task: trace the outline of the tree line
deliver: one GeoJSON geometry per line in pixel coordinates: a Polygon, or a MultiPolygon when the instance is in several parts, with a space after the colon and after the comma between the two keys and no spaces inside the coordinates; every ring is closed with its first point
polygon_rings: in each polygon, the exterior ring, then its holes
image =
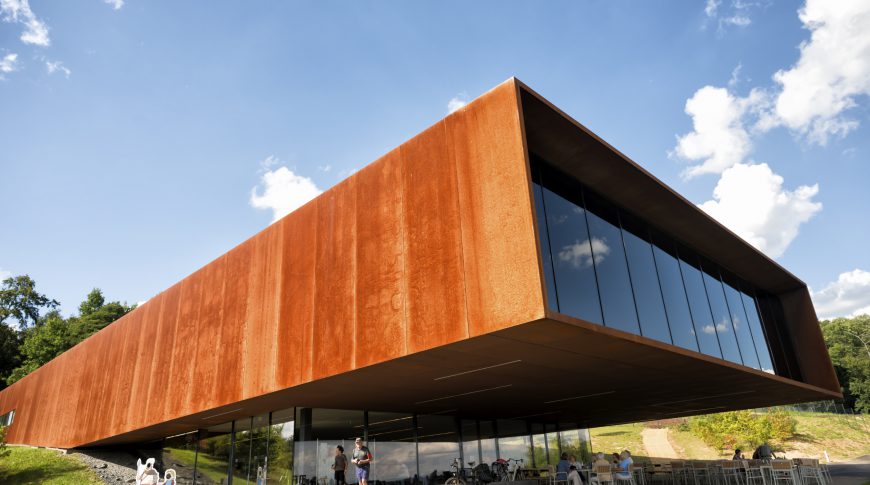
{"type": "Polygon", "coordinates": [[[862,413],[870,413],[870,315],[865,314],[852,318],[838,318],[830,320],[824,320],[820,322],[825,342],[839,380],[844,396],[844,404],[862,413]]]}
{"type": "Polygon", "coordinates": [[[38,291],[34,280],[26,274],[7,278],[0,285],[0,390],[12,384],[129,312],[135,307],[117,301],[107,302],[100,288],[94,288],[79,306],[77,314],[64,318],[58,309],[59,303],[38,291]]]}

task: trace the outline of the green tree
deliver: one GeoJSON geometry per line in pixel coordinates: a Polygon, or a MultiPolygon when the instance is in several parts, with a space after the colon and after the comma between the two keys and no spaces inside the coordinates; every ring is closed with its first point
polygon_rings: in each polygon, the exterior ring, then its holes
{"type": "Polygon", "coordinates": [[[870,412],[870,315],[863,315],[853,318],[839,318],[820,322],[825,341],[843,391],[845,404],[852,407],[861,412],[870,412]]]}
{"type": "Polygon", "coordinates": [[[20,366],[22,358],[20,350],[21,340],[21,336],[19,332],[5,324],[0,324],[0,390],[6,387],[6,381],[16,367],[20,366]]]}
{"type": "Polygon", "coordinates": [[[10,319],[14,319],[17,323],[18,327],[22,329],[38,325],[42,311],[55,309],[59,304],[56,300],[50,299],[37,291],[35,281],[26,274],[5,279],[0,286],[0,323],[8,324],[10,319]]]}
{"type": "Polygon", "coordinates": [[[105,303],[105,299],[100,289],[94,288],[88,295],[85,301],[82,302],[79,308],[80,312],[79,317],[71,317],[68,322],[78,342],[97,332],[132,310],[135,306],[128,306],[117,301],[113,302],[105,303]]]}
{"type": "Polygon", "coordinates": [[[127,313],[134,308],[118,302],[105,303],[101,290],[94,288],[79,308],[82,314],[65,319],[56,309],[39,318],[38,324],[22,331],[23,341],[20,346],[22,358],[20,365],[11,372],[6,381],[10,385],[38,368],[127,313]]]}

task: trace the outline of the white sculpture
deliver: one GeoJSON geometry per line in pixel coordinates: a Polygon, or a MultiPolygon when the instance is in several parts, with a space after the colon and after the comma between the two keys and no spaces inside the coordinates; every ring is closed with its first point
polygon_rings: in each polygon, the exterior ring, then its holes
{"type": "Polygon", "coordinates": [[[167,469],[164,473],[164,478],[163,485],[176,485],[176,473],[174,469],[167,469]]]}
{"type": "Polygon", "coordinates": [[[156,460],[153,458],[148,458],[144,464],[141,461],[141,459],[137,459],[137,464],[136,485],[157,485],[159,480],[159,473],[155,470],[154,465],[156,460]]]}

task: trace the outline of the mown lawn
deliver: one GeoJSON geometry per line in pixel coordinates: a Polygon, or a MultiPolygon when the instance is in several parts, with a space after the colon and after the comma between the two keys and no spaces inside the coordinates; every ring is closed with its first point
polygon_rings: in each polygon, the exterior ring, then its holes
{"type": "Polygon", "coordinates": [[[648,461],[647,452],[643,445],[641,433],[645,426],[644,423],[631,423],[590,429],[591,444],[593,452],[602,452],[608,454],[625,450],[629,450],[636,462],[643,463],[648,461]]]}
{"type": "Polygon", "coordinates": [[[17,484],[80,485],[97,485],[102,483],[98,476],[85,465],[74,459],[52,450],[22,447],[9,447],[10,455],[0,459],[0,483],[17,484]]]}

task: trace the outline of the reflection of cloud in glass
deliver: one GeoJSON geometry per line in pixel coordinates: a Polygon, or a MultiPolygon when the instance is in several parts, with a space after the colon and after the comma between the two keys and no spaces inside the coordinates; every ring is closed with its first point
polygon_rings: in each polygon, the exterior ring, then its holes
{"type": "Polygon", "coordinates": [[[716,332],[716,331],[723,332],[727,331],[727,327],[726,320],[723,319],[721,322],[716,323],[715,330],[713,325],[707,325],[702,328],[703,332],[708,334],[712,334],[716,332]]]}
{"type": "Polygon", "coordinates": [[[553,215],[549,217],[549,221],[551,225],[558,225],[563,223],[567,221],[568,219],[568,215],[553,215]]]}
{"type": "Polygon", "coordinates": [[[560,260],[568,263],[575,268],[588,267],[592,266],[593,260],[597,264],[601,264],[606,256],[610,253],[610,249],[605,239],[594,237],[591,241],[588,239],[581,242],[577,241],[573,244],[565,246],[558,254],[560,260]]]}
{"type": "Polygon", "coordinates": [[[740,328],[740,318],[736,316],[733,316],[732,318],[732,322],[735,329],[735,330],[739,330],[740,328]]]}
{"type": "Polygon", "coordinates": [[[412,477],[411,467],[416,468],[416,447],[414,443],[400,442],[381,442],[373,441],[368,444],[375,458],[372,463],[372,479],[379,481],[400,481],[412,477]]]}

